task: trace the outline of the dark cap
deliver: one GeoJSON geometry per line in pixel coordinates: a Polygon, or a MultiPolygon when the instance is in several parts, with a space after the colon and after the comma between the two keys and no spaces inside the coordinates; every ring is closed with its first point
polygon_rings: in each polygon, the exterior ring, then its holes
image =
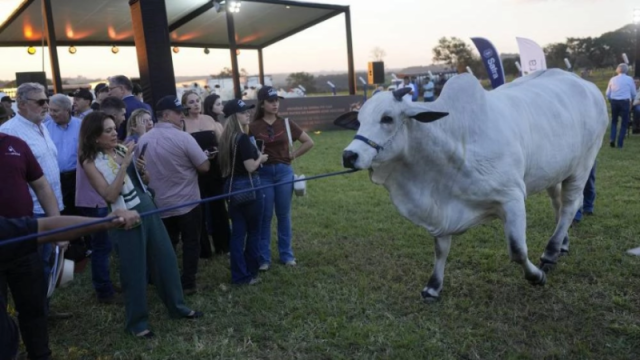
{"type": "Polygon", "coordinates": [[[227,102],[224,106],[223,111],[225,117],[228,117],[234,114],[255,108],[255,105],[247,105],[244,101],[237,99],[232,99],[227,102]]]}
{"type": "Polygon", "coordinates": [[[0,102],[14,102],[16,101],[12,100],[10,96],[3,96],[0,100],[0,102]]]}
{"type": "Polygon", "coordinates": [[[100,83],[95,86],[94,91],[96,95],[99,93],[103,92],[107,92],[109,91],[108,86],[106,83],[100,83]]]}
{"type": "Polygon", "coordinates": [[[73,93],[73,97],[75,98],[79,98],[90,101],[93,101],[93,95],[88,89],[80,88],[73,93]]]}
{"type": "Polygon", "coordinates": [[[282,99],[284,97],[278,96],[277,92],[273,87],[269,86],[263,86],[258,92],[257,96],[259,101],[270,100],[272,100],[278,98],[282,99]]]}
{"type": "Polygon", "coordinates": [[[181,103],[176,96],[172,95],[169,95],[162,98],[157,102],[156,107],[156,111],[172,110],[178,112],[182,112],[184,109],[181,104],[181,103]]]}

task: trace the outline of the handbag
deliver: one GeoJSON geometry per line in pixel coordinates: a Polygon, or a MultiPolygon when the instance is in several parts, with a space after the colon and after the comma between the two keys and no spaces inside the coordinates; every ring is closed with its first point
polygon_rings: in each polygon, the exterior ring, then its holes
{"type": "MultiPolygon", "coordinates": [[[[304,175],[300,175],[294,174],[294,178],[295,182],[293,184],[294,192],[296,196],[306,196],[306,180],[304,175]]],[[[288,118],[284,118],[289,144],[289,150],[290,156],[293,151],[293,141],[288,118]]],[[[293,163],[294,159],[291,165],[293,169],[293,163]]]]}
{"type": "MultiPolygon", "coordinates": [[[[253,178],[250,172],[248,176],[249,182],[243,179],[234,183],[234,174],[236,162],[237,148],[239,138],[237,136],[234,146],[233,154],[232,167],[229,185],[229,190],[228,194],[231,194],[234,188],[237,191],[241,190],[254,189],[253,178]]],[[[255,191],[248,191],[237,194],[231,195],[228,199],[230,205],[236,206],[240,206],[250,204],[256,200],[256,195],[255,191]]]]}

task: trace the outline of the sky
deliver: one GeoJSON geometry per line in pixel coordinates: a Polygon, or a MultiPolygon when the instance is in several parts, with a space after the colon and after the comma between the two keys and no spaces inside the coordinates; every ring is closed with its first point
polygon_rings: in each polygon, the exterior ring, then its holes
{"type": "MultiPolygon", "coordinates": [[[[640,0],[635,3],[630,0],[459,0],[439,1],[417,0],[315,0],[315,2],[350,6],[351,12],[355,65],[357,70],[364,70],[372,59],[371,50],[376,46],[386,51],[385,69],[432,64],[432,50],[439,38],[457,36],[471,44],[470,37],[484,37],[490,40],[500,53],[518,53],[515,37],[530,38],[542,46],[555,42],[564,42],[567,37],[598,36],[605,32],[612,31],[632,22],[634,8],[640,7],[640,0]]],[[[332,71],[347,71],[345,19],[342,14],[266,48],[263,52],[266,74],[277,73],[332,71]]],[[[70,55],[65,47],[58,48],[62,77],[105,78],[116,73],[138,78],[138,67],[134,48],[121,47],[117,55],[112,54],[109,47],[78,47],[76,55],[70,55]]],[[[172,54],[176,76],[190,76],[215,74],[225,67],[230,67],[229,50],[213,50],[206,56],[201,49],[181,48],[179,54],[172,54]]],[[[38,47],[36,55],[30,56],[24,47],[16,48],[0,48],[0,79],[14,79],[17,71],[41,71],[43,67],[43,51],[38,47]]],[[[257,51],[242,50],[239,59],[239,66],[256,75],[258,68],[257,51]]],[[[51,76],[48,53],[44,51],[44,70],[51,76]]]]}

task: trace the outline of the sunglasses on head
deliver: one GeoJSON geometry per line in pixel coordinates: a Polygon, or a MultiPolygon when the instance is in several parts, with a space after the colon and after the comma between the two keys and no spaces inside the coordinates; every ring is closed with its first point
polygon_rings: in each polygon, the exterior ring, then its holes
{"type": "Polygon", "coordinates": [[[48,104],[49,103],[49,99],[48,98],[46,99],[27,99],[33,101],[40,106],[44,106],[44,104],[48,104]]]}

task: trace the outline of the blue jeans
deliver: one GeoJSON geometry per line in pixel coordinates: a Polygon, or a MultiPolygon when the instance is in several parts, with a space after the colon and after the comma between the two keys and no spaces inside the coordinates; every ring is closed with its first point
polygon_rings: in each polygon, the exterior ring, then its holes
{"type": "Polygon", "coordinates": [[[596,195],[595,182],[595,177],[596,165],[595,162],[588,179],[585,185],[583,192],[583,205],[577,212],[574,218],[575,221],[581,221],[582,217],[582,212],[592,213],[594,208],[594,203],[596,195]]]}
{"type": "Polygon", "coordinates": [[[294,174],[290,165],[282,164],[263,164],[259,171],[262,185],[268,185],[275,184],[280,182],[289,181],[289,183],[279,185],[263,189],[264,195],[264,205],[261,234],[259,247],[260,251],[260,264],[271,264],[271,258],[270,245],[271,243],[271,220],[273,216],[274,208],[277,219],[277,226],[278,248],[280,261],[284,263],[295,260],[292,249],[291,204],[293,192],[293,178],[294,174]]]}
{"type": "Polygon", "coordinates": [[[610,100],[611,107],[612,119],[610,138],[610,142],[614,143],[616,139],[617,125],[619,116],[621,119],[621,124],[620,131],[618,135],[618,142],[617,146],[622,149],[623,145],[624,139],[628,127],[630,112],[630,104],[629,100],[610,100]]]}
{"type": "MultiPolygon", "coordinates": [[[[99,299],[106,299],[110,298],[114,295],[114,291],[110,275],[109,259],[112,247],[107,231],[102,231],[91,234],[91,245],[92,249],[91,262],[92,280],[93,286],[99,299]]],[[[77,208],[83,216],[97,218],[105,218],[108,214],[108,208],[99,208],[77,207],[77,208]]]]}
{"type": "Polygon", "coordinates": [[[237,206],[232,203],[229,206],[229,216],[231,220],[231,233],[229,246],[232,283],[237,284],[242,284],[247,283],[257,276],[260,257],[259,244],[264,202],[264,194],[261,189],[256,192],[256,201],[249,204],[237,206]]]}

